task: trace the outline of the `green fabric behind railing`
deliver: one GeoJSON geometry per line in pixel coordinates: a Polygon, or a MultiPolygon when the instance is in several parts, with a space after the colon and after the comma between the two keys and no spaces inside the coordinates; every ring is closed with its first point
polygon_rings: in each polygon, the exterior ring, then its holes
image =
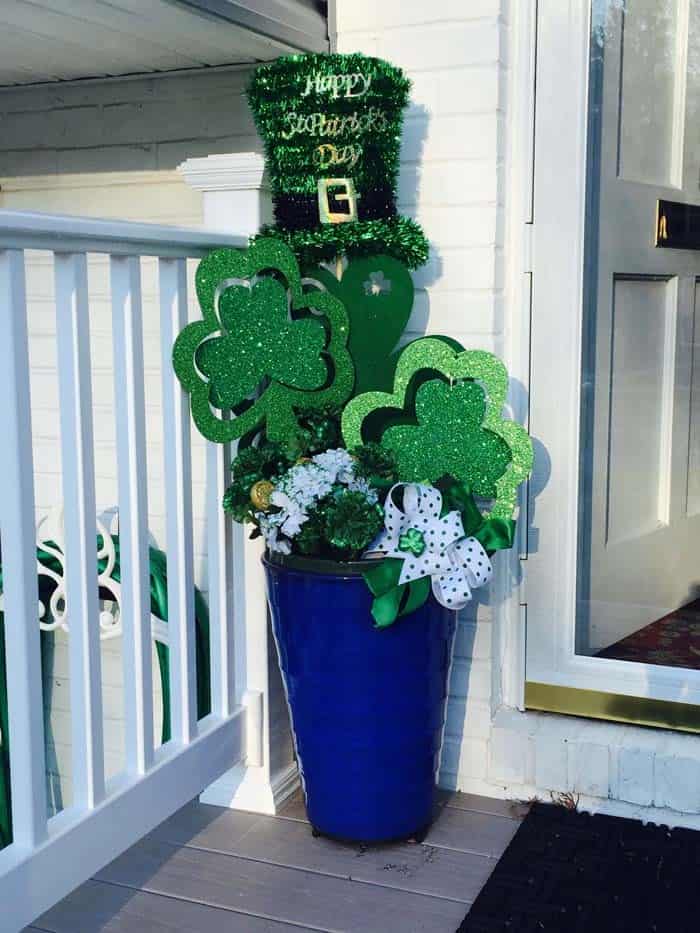
{"type": "MultiPolygon", "coordinates": [[[[0,611],[0,728],[2,735],[0,746],[0,849],[12,841],[10,781],[10,754],[4,626],[4,616],[0,611]]],[[[208,608],[202,594],[195,588],[197,712],[199,720],[211,711],[209,634],[208,608]]],[[[167,559],[164,552],[155,548],[149,548],[151,613],[165,623],[168,619],[167,592],[167,559]]],[[[163,715],[161,737],[163,744],[171,738],[169,667],[168,646],[156,641],[163,702],[163,715]]],[[[39,599],[47,607],[55,583],[48,577],[41,575],[37,578],[39,582],[39,599]]],[[[63,568],[53,555],[39,547],[37,551],[37,558],[42,564],[60,575],[63,568]]],[[[120,583],[119,536],[112,536],[116,554],[116,563],[111,577],[120,583]]],[[[113,599],[111,592],[106,590],[99,595],[105,599],[113,599]]],[[[106,559],[98,561],[99,573],[106,567],[106,559]]],[[[2,570],[0,566],[0,593],[2,590],[2,570]]],[[[42,632],[42,637],[49,633],[42,632]]]]}

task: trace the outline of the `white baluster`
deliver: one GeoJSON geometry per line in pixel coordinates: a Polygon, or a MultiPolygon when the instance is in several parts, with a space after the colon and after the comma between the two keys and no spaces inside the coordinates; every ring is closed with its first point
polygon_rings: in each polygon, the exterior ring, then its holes
{"type": "Polygon", "coordinates": [[[73,781],[73,801],[79,807],[92,808],[102,800],[105,794],[97,563],[96,520],[87,269],[86,255],[55,253],[55,284],[64,502],[68,505],[64,512],[65,557],[65,604],[70,626],[69,632],[73,781]]]}
{"type": "Polygon", "coordinates": [[[144,773],[153,761],[153,696],[151,650],[149,564],[144,382],[140,263],[138,257],[111,256],[111,278],[119,507],[120,552],[122,581],[121,613],[123,633],[126,766],[130,773],[144,773]]]}
{"type": "Polygon", "coordinates": [[[47,830],[43,709],[35,535],[35,514],[24,256],[21,250],[0,250],[0,396],[3,401],[0,407],[0,526],[2,534],[2,559],[5,623],[5,639],[10,741],[12,762],[11,775],[13,838],[16,846],[33,848],[45,839],[47,830]]]}
{"type": "Polygon", "coordinates": [[[229,624],[232,608],[231,601],[231,571],[232,537],[231,520],[224,512],[222,506],[223,495],[230,480],[230,445],[221,445],[208,442],[207,447],[207,541],[211,660],[212,712],[223,717],[228,716],[236,704],[235,687],[233,626],[229,624]]]}
{"type": "Polygon", "coordinates": [[[187,289],[185,260],[164,259],[159,264],[163,397],[164,473],[165,477],[168,602],[169,663],[172,737],[175,742],[189,743],[196,732],[197,712],[196,695],[195,615],[194,596],[190,430],[187,397],[181,388],[172,368],[172,346],[177,335],[187,322],[187,289]]]}

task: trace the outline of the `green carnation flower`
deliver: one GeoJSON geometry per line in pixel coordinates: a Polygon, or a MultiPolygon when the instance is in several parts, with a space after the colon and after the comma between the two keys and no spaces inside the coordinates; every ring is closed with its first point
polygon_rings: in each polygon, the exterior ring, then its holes
{"type": "Polygon", "coordinates": [[[375,442],[371,442],[354,447],[351,452],[356,461],[355,474],[368,480],[379,479],[388,481],[392,484],[398,480],[398,466],[396,457],[393,451],[375,442]]]}
{"type": "Polygon", "coordinates": [[[351,559],[360,556],[384,526],[384,514],[381,505],[369,501],[363,492],[344,489],[332,496],[323,511],[323,524],[324,536],[332,548],[336,550],[342,559],[351,559]]]}

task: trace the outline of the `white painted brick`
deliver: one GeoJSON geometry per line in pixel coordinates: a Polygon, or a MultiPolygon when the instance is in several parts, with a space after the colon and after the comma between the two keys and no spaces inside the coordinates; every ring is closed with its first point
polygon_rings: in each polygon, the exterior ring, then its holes
{"type": "Polygon", "coordinates": [[[654,755],[650,750],[632,747],[622,747],[618,750],[617,759],[617,795],[622,800],[639,805],[648,806],[652,804],[654,796],[654,755]]]}
{"type": "Polygon", "coordinates": [[[467,697],[483,701],[489,701],[491,696],[491,661],[482,661],[474,659],[456,658],[453,661],[450,682],[450,695],[457,697],[467,697]]]}
{"type": "Polygon", "coordinates": [[[471,737],[485,739],[489,738],[492,722],[492,715],[490,703],[470,697],[462,697],[452,696],[448,701],[445,734],[458,740],[467,735],[471,737]]]}
{"type": "Polygon", "coordinates": [[[608,798],[610,783],[610,746],[585,742],[579,742],[569,746],[569,750],[572,781],[572,788],[575,792],[594,797],[608,798]]]}
{"type": "Polygon", "coordinates": [[[417,27],[395,27],[388,30],[371,30],[339,36],[339,47],[341,51],[363,51],[375,54],[411,72],[436,68],[460,67],[466,65],[498,64],[501,51],[500,25],[495,19],[468,22],[425,24],[417,27]]]}
{"type": "Polygon", "coordinates": [[[398,203],[401,208],[417,205],[421,207],[440,206],[456,206],[466,204],[495,204],[498,196],[499,168],[494,159],[465,159],[461,157],[453,160],[414,163],[404,162],[401,166],[398,188],[398,203]]]}
{"type": "Polygon", "coordinates": [[[460,610],[458,616],[459,621],[466,622],[491,622],[493,615],[492,607],[489,604],[488,596],[489,592],[489,588],[481,588],[467,605],[460,610]]]}
{"type": "MultiPolygon", "coordinates": [[[[465,346],[468,346],[473,349],[480,349],[497,354],[502,354],[503,350],[503,341],[501,335],[493,335],[463,332],[461,333],[455,331],[450,333],[453,337],[465,346]]],[[[423,335],[422,333],[407,331],[402,337],[401,346],[423,335]]],[[[428,329],[428,335],[437,333],[437,330],[428,329]]]]}
{"type": "Polygon", "coordinates": [[[564,792],[569,789],[568,766],[568,743],[563,739],[557,736],[544,734],[535,736],[534,741],[535,766],[534,781],[538,790],[564,792]]]}
{"type": "Polygon", "coordinates": [[[411,338],[424,334],[450,334],[461,342],[466,344],[462,338],[467,336],[474,347],[493,350],[493,335],[498,333],[501,327],[503,311],[503,296],[486,289],[480,290],[446,290],[417,290],[406,336],[411,338]]]}
{"type": "Polygon", "coordinates": [[[450,114],[492,112],[499,108],[501,89],[501,73],[499,68],[492,65],[456,67],[443,70],[416,72],[412,74],[411,102],[407,111],[407,116],[416,116],[426,113],[431,116],[450,114]]]}
{"type": "Polygon", "coordinates": [[[477,246],[492,246],[502,241],[502,220],[499,209],[493,203],[480,206],[453,206],[412,208],[402,212],[412,217],[420,224],[437,249],[456,249],[477,246]]]}
{"type": "Polygon", "coordinates": [[[466,737],[459,740],[446,735],[443,743],[441,773],[456,775],[462,775],[466,777],[485,780],[487,773],[488,749],[487,741],[477,738],[466,737]]]}
{"type": "Polygon", "coordinates": [[[655,805],[661,807],[668,807],[673,810],[690,813],[700,813],[700,761],[696,758],[657,755],[655,761],[655,778],[654,801],[655,805]]]}
{"type": "Polygon", "coordinates": [[[504,0],[438,0],[428,4],[425,0],[382,0],[381,4],[373,0],[337,0],[336,26],[340,32],[365,31],[370,23],[375,27],[418,25],[432,22],[447,21],[455,22],[488,17],[497,17],[502,11],[504,0]]]}
{"type": "Polygon", "coordinates": [[[451,115],[431,118],[421,117],[405,120],[402,140],[401,155],[402,161],[421,161],[425,164],[433,160],[458,159],[489,159],[495,161],[499,158],[499,115],[495,112],[487,114],[451,115]]]}
{"type": "Polygon", "coordinates": [[[431,243],[431,251],[429,261],[413,274],[416,288],[430,288],[433,293],[437,291],[485,290],[492,291],[500,289],[503,284],[503,260],[500,250],[494,245],[469,247],[462,249],[443,247],[440,243],[434,244],[429,231],[425,231],[431,243]]]}
{"type": "Polygon", "coordinates": [[[483,621],[475,622],[469,621],[459,623],[456,633],[454,651],[456,658],[464,657],[479,660],[490,660],[492,651],[492,637],[493,633],[491,621],[483,621]]]}
{"type": "Polygon", "coordinates": [[[489,744],[489,762],[488,775],[489,779],[497,783],[508,782],[519,784],[527,783],[527,778],[530,737],[521,732],[515,732],[511,730],[493,727],[489,744]]]}

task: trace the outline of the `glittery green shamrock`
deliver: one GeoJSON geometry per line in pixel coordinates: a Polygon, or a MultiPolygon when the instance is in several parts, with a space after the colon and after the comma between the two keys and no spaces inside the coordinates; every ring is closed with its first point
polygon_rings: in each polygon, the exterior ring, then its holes
{"type": "Polygon", "coordinates": [[[310,390],[323,386],[327,376],[327,368],[321,356],[325,346],[325,333],[320,321],[309,319],[289,321],[286,290],[278,280],[265,277],[251,286],[235,284],[227,287],[218,299],[223,336],[208,340],[199,346],[196,356],[197,367],[210,381],[210,401],[220,408],[232,409],[249,396],[266,376],[297,389],[310,390]]]}
{"type": "Polygon", "coordinates": [[[526,479],[532,467],[533,453],[530,439],[523,426],[500,417],[507,397],[508,377],[505,367],[497,357],[485,351],[461,349],[453,342],[440,337],[425,337],[412,342],[403,349],[397,364],[393,392],[367,392],[352,399],[345,407],[342,422],[343,437],[348,448],[377,438],[398,457],[400,479],[410,481],[436,480],[448,473],[469,484],[475,494],[495,499],[488,517],[510,519],[515,506],[518,485],[526,479]],[[423,381],[413,394],[413,389],[421,373],[443,377],[423,381]]]}
{"type": "Polygon", "coordinates": [[[269,440],[290,443],[299,429],[297,413],[344,403],[353,387],[353,366],[347,347],[349,321],[341,300],[323,290],[304,288],[294,254],[281,241],[260,239],[247,250],[221,249],[210,253],[197,267],[196,286],[203,319],[186,326],[175,341],[172,364],[184,390],[190,394],[193,419],[201,433],[210,440],[225,443],[262,428],[269,440]]]}
{"type": "Polygon", "coordinates": [[[383,434],[381,444],[394,452],[399,466],[399,475],[403,481],[420,482],[434,482],[446,473],[467,482],[475,495],[495,499],[496,493],[495,483],[505,471],[511,459],[510,451],[505,441],[496,434],[482,427],[486,406],[484,389],[476,382],[463,382],[451,384],[436,379],[423,383],[418,389],[415,400],[416,425],[404,424],[389,427],[383,434]]]}

